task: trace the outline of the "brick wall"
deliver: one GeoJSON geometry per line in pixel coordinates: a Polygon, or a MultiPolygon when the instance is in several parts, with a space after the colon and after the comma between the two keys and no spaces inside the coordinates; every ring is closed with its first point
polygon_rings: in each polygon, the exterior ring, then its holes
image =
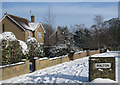
{"type": "Polygon", "coordinates": [[[36,68],[35,66],[36,70],[41,70],[39,69],[46,68],[47,67],[56,65],[62,63],[70,61],[67,55],[66,57],[62,57],[54,58],[46,59],[48,58],[44,59],[40,60],[41,59],[36,59],[35,63],[36,61],[36,68]]]}
{"type": "Polygon", "coordinates": [[[1,66],[0,70],[2,74],[0,74],[1,79],[0,77],[0,79],[3,80],[14,77],[25,74],[29,73],[29,62],[27,59],[24,63],[20,64],[13,65],[2,67],[1,66]]]}

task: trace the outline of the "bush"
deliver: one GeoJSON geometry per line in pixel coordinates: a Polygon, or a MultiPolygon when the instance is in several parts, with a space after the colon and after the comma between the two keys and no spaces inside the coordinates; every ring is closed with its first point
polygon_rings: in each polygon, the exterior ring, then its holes
{"type": "MultiPolygon", "coordinates": [[[[21,45],[19,40],[16,39],[15,35],[11,32],[5,32],[3,33],[2,34],[1,42],[2,48],[2,63],[3,65],[15,63],[19,62],[23,59],[27,58],[27,51],[26,54],[24,51],[23,53],[23,46],[21,45]]],[[[26,49],[28,48],[24,49],[26,51],[28,50],[26,49]]]]}
{"type": "Polygon", "coordinates": [[[72,52],[74,53],[74,50],[69,47],[69,46],[65,44],[60,44],[62,45],[50,47],[52,48],[49,50],[49,56],[51,57],[55,57],[58,56],[56,57],[61,56],[69,54],[68,55],[72,52]]]}
{"type": "Polygon", "coordinates": [[[30,58],[31,56],[34,57],[40,57],[38,58],[44,57],[44,54],[42,45],[34,38],[31,38],[27,39],[26,43],[28,47],[29,53],[30,58]]]}
{"type": "Polygon", "coordinates": [[[3,40],[2,43],[2,61],[3,59],[2,64],[10,64],[18,62],[22,60],[23,57],[24,59],[24,53],[23,55],[22,50],[21,46],[20,46],[18,41],[17,40],[13,41],[11,41],[3,40]]]}

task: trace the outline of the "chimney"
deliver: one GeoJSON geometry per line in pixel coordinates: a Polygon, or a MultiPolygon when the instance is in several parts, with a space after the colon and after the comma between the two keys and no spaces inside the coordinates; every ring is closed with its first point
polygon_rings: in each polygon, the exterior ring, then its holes
{"type": "Polygon", "coordinates": [[[31,22],[35,22],[35,16],[33,14],[31,17],[31,22]]]}
{"type": "Polygon", "coordinates": [[[59,25],[57,29],[59,32],[61,29],[61,27],[59,25]]]}

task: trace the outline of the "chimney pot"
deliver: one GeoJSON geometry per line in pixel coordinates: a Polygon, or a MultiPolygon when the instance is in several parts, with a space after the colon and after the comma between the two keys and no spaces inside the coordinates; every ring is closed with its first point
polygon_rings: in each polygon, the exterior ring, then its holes
{"type": "Polygon", "coordinates": [[[31,22],[35,22],[35,16],[33,14],[31,17],[31,22]]]}
{"type": "Polygon", "coordinates": [[[58,31],[62,29],[61,28],[59,25],[57,29],[58,31]]]}

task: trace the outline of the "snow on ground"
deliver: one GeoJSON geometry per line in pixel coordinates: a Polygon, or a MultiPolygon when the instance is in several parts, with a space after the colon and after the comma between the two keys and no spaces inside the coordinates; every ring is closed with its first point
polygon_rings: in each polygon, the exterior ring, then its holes
{"type": "Polygon", "coordinates": [[[117,83],[117,82],[110,79],[97,78],[95,79],[90,83],[117,83]]]}
{"type": "Polygon", "coordinates": [[[18,77],[11,78],[7,80],[1,81],[1,83],[74,83],[87,82],[88,80],[88,57],[87,57],[80,59],[68,62],[67,62],[57,65],[43,69],[39,70],[40,71],[36,71],[32,73],[23,75],[18,77]]]}

